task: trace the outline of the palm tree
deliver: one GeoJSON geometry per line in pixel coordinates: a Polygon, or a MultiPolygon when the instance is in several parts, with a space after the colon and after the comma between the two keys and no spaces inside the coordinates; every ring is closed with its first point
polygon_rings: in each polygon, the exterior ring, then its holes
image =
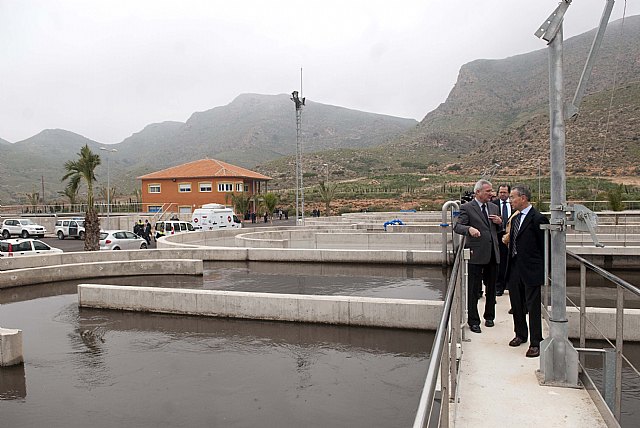
{"type": "Polygon", "coordinates": [[[319,183],[319,187],[320,197],[321,201],[325,203],[325,212],[327,217],[330,216],[330,204],[335,196],[337,186],[335,183],[329,184],[325,181],[319,183]]]}
{"type": "Polygon", "coordinates": [[[232,193],[225,195],[226,202],[230,202],[234,208],[235,213],[243,218],[249,210],[251,198],[248,194],[242,193],[239,194],[232,193]]]}
{"type": "Polygon", "coordinates": [[[278,198],[276,194],[272,193],[267,193],[262,197],[261,204],[267,213],[270,217],[271,224],[273,224],[273,213],[278,203],[278,198]]]}
{"type": "Polygon", "coordinates": [[[64,166],[67,173],[62,177],[62,181],[69,179],[68,187],[77,189],[81,181],[85,180],[87,187],[87,211],[85,217],[85,240],[84,247],[85,251],[95,251],[99,250],[99,243],[100,225],[98,216],[94,206],[94,202],[93,185],[96,180],[95,171],[96,167],[100,165],[101,161],[100,156],[92,152],[88,145],[81,147],[78,160],[70,160],[66,162],[64,166]]]}
{"type": "Polygon", "coordinates": [[[28,203],[32,206],[32,212],[35,213],[36,211],[36,207],[38,204],[40,197],[39,193],[34,190],[30,193],[26,193],[25,195],[27,198],[28,203]]]}
{"type": "Polygon", "coordinates": [[[78,201],[78,192],[79,188],[72,185],[72,183],[68,183],[64,190],[65,191],[60,192],[59,190],[58,194],[62,196],[67,197],[71,206],[69,211],[73,211],[73,207],[78,201]]]}

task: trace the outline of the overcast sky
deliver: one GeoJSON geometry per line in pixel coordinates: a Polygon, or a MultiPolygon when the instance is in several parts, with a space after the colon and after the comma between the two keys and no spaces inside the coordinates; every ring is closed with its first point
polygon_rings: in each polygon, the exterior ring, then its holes
{"type": "MultiPolygon", "coordinates": [[[[0,0],[0,138],[16,143],[49,128],[66,129],[102,143],[117,143],[151,123],[173,120],[185,122],[192,113],[227,104],[241,93],[278,94],[300,89],[300,68],[303,72],[303,95],[316,102],[419,120],[445,100],[463,64],[479,58],[499,59],[546,47],[545,43],[532,34],[558,4],[558,0],[297,0],[210,0],[202,1],[124,0],[0,0]]],[[[598,26],[605,0],[574,0],[565,17],[565,39],[598,26]]],[[[626,16],[640,14],[640,0],[628,0],[626,16]]],[[[617,0],[611,20],[622,18],[625,1],[617,0]]]]}

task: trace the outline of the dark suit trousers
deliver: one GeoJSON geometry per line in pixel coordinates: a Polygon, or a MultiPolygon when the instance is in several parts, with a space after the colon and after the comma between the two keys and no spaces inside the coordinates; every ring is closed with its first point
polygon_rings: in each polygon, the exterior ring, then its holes
{"type": "Polygon", "coordinates": [[[507,258],[509,257],[509,251],[507,246],[500,241],[499,245],[500,253],[500,258],[501,262],[498,267],[496,282],[496,292],[504,292],[508,287],[506,275],[507,258]]]}
{"type": "Polygon", "coordinates": [[[478,310],[478,296],[482,288],[483,280],[486,287],[486,298],[484,315],[483,316],[485,320],[495,320],[496,288],[496,283],[497,265],[493,254],[490,263],[486,264],[468,264],[469,275],[467,303],[468,301],[468,325],[480,325],[480,318],[478,310]]]}
{"type": "Polygon", "coordinates": [[[509,286],[509,293],[511,306],[513,310],[514,329],[516,336],[526,341],[530,335],[530,346],[535,347],[539,347],[542,340],[541,303],[541,286],[526,286],[520,279],[518,275],[510,275],[509,286]],[[529,316],[529,326],[527,327],[526,315],[528,310],[529,316]]]}

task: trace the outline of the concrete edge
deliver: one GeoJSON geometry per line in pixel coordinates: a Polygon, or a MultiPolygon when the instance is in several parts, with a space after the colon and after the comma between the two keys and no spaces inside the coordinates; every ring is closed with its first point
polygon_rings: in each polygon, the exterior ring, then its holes
{"type": "Polygon", "coordinates": [[[33,284],[52,282],[85,278],[156,274],[161,275],[202,275],[204,262],[200,259],[156,259],[152,260],[108,261],[47,266],[12,270],[0,273],[0,289],[33,284]]]}
{"type": "Polygon", "coordinates": [[[374,298],[343,296],[322,296],[184,289],[178,289],[88,284],[79,284],[78,289],[79,306],[106,309],[237,318],[318,323],[360,326],[411,329],[436,330],[442,311],[443,302],[437,301],[374,298]]]}

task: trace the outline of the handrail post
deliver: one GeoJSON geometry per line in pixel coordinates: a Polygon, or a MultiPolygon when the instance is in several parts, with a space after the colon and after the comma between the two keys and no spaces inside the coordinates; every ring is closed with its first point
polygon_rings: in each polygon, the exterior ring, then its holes
{"type": "MultiPolygon", "coordinates": [[[[447,221],[447,213],[450,208],[459,209],[459,204],[455,201],[448,201],[443,204],[442,211],[442,215],[441,222],[440,226],[442,231],[442,266],[444,267],[449,265],[448,244],[448,238],[447,229],[450,225],[447,221]]],[[[454,238],[456,237],[452,237],[452,248],[455,255],[456,248],[454,238]]],[[[455,211],[454,214],[455,217],[455,211]]]]}
{"type": "MultiPolygon", "coordinates": [[[[580,263],[580,331],[579,341],[581,349],[586,347],[586,267],[584,263],[580,263]]],[[[585,358],[584,354],[580,354],[580,364],[584,367],[585,362],[585,358]]]]}
{"type": "Polygon", "coordinates": [[[451,273],[457,275],[457,279],[455,283],[454,299],[452,308],[452,312],[450,320],[451,330],[451,345],[452,349],[450,353],[451,386],[450,393],[450,397],[455,397],[457,389],[457,349],[459,343],[461,343],[461,334],[462,330],[461,325],[461,301],[460,297],[461,289],[461,277],[460,270],[456,271],[451,273]]]}
{"type": "Polygon", "coordinates": [[[450,346],[451,342],[449,338],[450,328],[445,328],[445,344],[443,348],[443,353],[441,361],[440,371],[441,383],[440,381],[441,389],[441,397],[440,422],[439,426],[447,428],[449,425],[449,401],[450,391],[449,382],[450,346]]]}
{"type": "Polygon", "coordinates": [[[623,341],[624,313],[624,289],[618,285],[617,288],[616,316],[616,357],[615,380],[615,403],[614,414],[617,420],[620,421],[621,415],[621,399],[622,367],[622,358],[624,339],[623,341]]]}

